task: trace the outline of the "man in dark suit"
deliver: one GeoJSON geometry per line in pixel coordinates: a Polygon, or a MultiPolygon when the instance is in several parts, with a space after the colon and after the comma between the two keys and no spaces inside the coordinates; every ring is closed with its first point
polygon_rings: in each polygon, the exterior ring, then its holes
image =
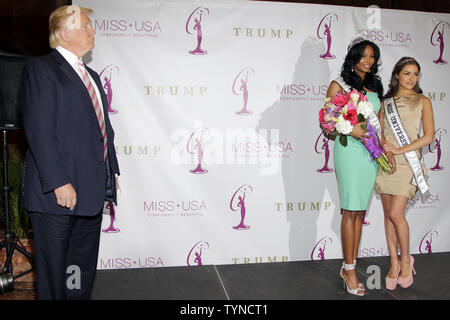
{"type": "Polygon", "coordinates": [[[19,97],[26,136],[30,147],[24,165],[23,202],[30,214],[34,233],[34,247],[37,276],[37,299],[90,299],[96,270],[103,207],[106,199],[116,202],[117,177],[120,173],[114,146],[114,133],[107,113],[107,99],[97,73],[83,64],[81,58],[94,47],[94,30],[88,16],[93,10],[76,6],[63,6],[51,13],[49,21],[50,31],[50,45],[54,50],[47,56],[30,59],[23,71],[19,97]]]}

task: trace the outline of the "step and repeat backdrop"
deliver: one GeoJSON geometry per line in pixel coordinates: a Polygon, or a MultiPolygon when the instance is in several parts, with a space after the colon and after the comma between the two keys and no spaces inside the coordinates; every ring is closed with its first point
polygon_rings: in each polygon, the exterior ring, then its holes
{"type": "MultiPolygon", "coordinates": [[[[203,1],[77,0],[73,3],[95,10],[91,18],[96,33],[96,48],[85,57],[85,62],[99,73],[108,97],[108,111],[116,133],[116,146],[121,170],[118,206],[105,205],[98,269],[137,268],[218,264],[264,263],[341,258],[339,200],[333,162],[333,142],[323,136],[318,124],[318,115],[330,81],[338,76],[350,41],[357,33],[368,37],[381,48],[380,76],[386,89],[394,63],[403,56],[414,56],[422,65],[420,84],[433,103],[435,126],[434,143],[423,149],[431,187],[431,196],[424,200],[418,196],[408,203],[406,216],[410,226],[411,252],[424,253],[450,251],[450,200],[447,187],[450,175],[449,157],[450,82],[450,50],[444,46],[450,42],[450,15],[368,8],[248,1],[203,1]]],[[[384,229],[384,220],[380,197],[374,194],[364,222],[359,258],[388,255],[384,229]]]]}

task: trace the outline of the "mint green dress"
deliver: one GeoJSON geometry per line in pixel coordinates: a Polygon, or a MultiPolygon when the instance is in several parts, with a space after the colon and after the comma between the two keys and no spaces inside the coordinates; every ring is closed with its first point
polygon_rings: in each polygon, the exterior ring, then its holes
{"type": "MultiPolygon", "coordinates": [[[[338,136],[334,143],[334,163],[340,199],[340,205],[341,209],[353,211],[363,211],[367,210],[377,176],[378,166],[375,161],[371,161],[369,153],[362,143],[348,135],[348,143],[346,147],[342,146],[338,136]]],[[[376,113],[380,110],[381,104],[376,92],[367,92],[366,96],[373,105],[376,113]]]]}

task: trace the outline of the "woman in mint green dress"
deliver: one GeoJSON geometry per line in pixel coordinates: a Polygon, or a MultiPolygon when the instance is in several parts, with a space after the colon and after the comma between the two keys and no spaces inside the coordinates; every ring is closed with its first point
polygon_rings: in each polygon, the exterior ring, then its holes
{"type": "MultiPolygon", "coordinates": [[[[341,225],[341,237],[344,261],[340,274],[349,293],[360,296],[364,295],[365,289],[358,279],[356,273],[356,261],[361,237],[363,216],[368,208],[375,182],[378,170],[377,162],[372,162],[367,150],[360,141],[367,133],[362,128],[362,123],[357,123],[347,139],[347,147],[342,145],[339,138],[335,139],[334,148],[334,163],[339,192],[342,218],[341,225]]],[[[348,48],[348,52],[342,67],[341,76],[332,82],[328,88],[327,97],[334,98],[339,91],[356,89],[361,92],[365,92],[366,97],[373,105],[376,113],[380,110],[380,99],[383,94],[383,87],[380,79],[377,75],[380,52],[378,46],[362,37],[354,38],[348,48]]]]}

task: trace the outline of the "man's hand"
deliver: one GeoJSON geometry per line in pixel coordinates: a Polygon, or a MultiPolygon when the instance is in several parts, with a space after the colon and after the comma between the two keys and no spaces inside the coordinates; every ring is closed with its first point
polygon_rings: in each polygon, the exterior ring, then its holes
{"type": "Polygon", "coordinates": [[[54,190],[56,196],[57,202],[58,205],[69,208],[71,210],[73,210],[76,204],[77,199],[76,196],[76,192],[73,187],[71,183],[62,186],[54,190]]]}

